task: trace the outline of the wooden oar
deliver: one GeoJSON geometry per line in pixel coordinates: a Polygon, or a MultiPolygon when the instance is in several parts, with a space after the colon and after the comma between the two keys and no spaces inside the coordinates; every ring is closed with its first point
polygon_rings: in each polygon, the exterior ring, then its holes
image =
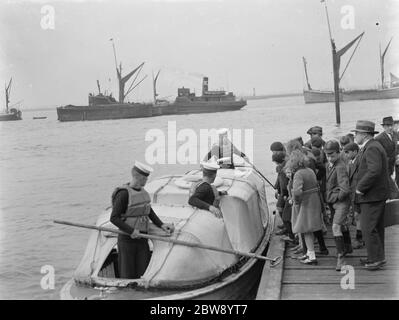
{"type": "MultiPolygon", "coordinates": [[[[153,240],[157,240],[170,243],[192,247],[195,247],[210,250],[232,254],[244,256],[263,260],[267,260],[271,261],[271,266],[274,266],[281,262],[281,255],[275,258],[271,258],[256,254],[252,253],[243,252],[235,250],[231,250],[212,246],[196,243],[188,242],[180,240],[152,235],[140,233],[138,235],[139,237],[153,240]]],[[[58,220],[54,220],[54,223],[72,226],[109,232],[130,236],[129,234],[117,229],[102,227],[71,222],[58,220]]]]}

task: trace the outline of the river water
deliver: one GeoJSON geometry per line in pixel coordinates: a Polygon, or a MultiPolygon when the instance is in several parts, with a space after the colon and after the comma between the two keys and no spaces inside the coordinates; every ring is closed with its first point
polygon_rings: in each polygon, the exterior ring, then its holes
{"type": "MultiPolygon", "coordinates": [[[[275,181],[275,168],[271,161],[270,144],[275,140],[285,141],[301,135],[305,142],[308,138],[306,132],[309,127],[316,125],[322,126],[325,140],[345,134],[355,127],[356,119],[367,119],[376,122],[376,130],[382,130],[380,124],[383,117],[391,115],[399,119],[399,100],[361,101],[341,103],[341,126],[335,126],[335,111],[333,103],[305,105],[302,97],[262,100],[252,100],[240,111],[222,113],[156,117],[152,118],[62,123],[58,122],[55,108],[44,111],[23,111],[23,121],[0,122],[0,299],[58,299],[61,287],[72,275],[83,254],[89,234],[87,230],[52,224],[53,219],[58,219],[93,224],[100,212],[110,205],[110,196],[114,188],[130,179],[130,170],[135,158],[144,161],[145,150],[153,143],[144,139],[148,130],[156,128],[165,133],[165,139],[169,139],[166,133],[175,125],[178,133],[185,129],[192,129],[199,136],[200,130],[225,127],[232,129],[252,129],[253,162],[269,180],[275,181]],[[41,281],[47,266],[53,266],[55,274],[55,289],[42,289],[41,281]],[[47,119],[32,119],[39,116],[46,116],[47,119]]],[[[199,165],[171,164],[154,164],[154,176],[175,173],[183,173],[199,165]]],[[[268,188],[269,205],[274,203],[273,189],[268,188]]],[[[178,149],[183,142],[177,142],[178,149]]]]}

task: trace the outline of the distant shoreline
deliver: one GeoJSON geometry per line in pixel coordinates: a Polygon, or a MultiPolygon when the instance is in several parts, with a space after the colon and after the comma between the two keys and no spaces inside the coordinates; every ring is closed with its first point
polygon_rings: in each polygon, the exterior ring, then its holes
{"type": "Polygon", "coordinates": [[[242,99],[249,100],[257,100],[273,98],[288,97],[304,96],[303,95],[302,91],[301,93],[289,93],[271,94],[251,96],[241,96],[242,99]]]}

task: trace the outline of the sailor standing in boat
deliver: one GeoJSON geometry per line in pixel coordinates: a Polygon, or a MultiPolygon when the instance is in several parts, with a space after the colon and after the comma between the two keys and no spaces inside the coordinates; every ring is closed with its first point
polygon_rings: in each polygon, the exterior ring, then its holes
{"type": "Polygon", "coordinates": [[[217,171],[220,167],[215,163],[203,163],[202,166],[203,175],[203,179],[198,183],[194,183],[190,191],[190,197],[188,203],[193,206],[200,209],[207,210],[214,214],[218,218],[222,218],[222,214],[219,208],[219,204],[220,196],[227,195],[227,191],[218,191],[212,183],[214,182],[216,177],[217,171]]]}
{"type": "Polygon", "coordinates": [[[174,231],[173,225],[165,224],[158,217],[151,207],[150,200],[150,196],[144,188],[149,175],[154,170],[150,167],[137,161],[131,171],[132,179],[130,183],[121,186],[115,189],[112,195],[112,211],[110,221],[122,231],[130,235],[118,235],[118,254],[119,278],[136,279],[143,275],[148,265],[150,258],[150,252],[147,238],[139,238],[139,233],[148,233],[149,223],[149,218],[158,227],[170,234],[174,231]]]}
{"type": "MultiPolygon", "coordinates": [[[[245,160],[248,160],[247,156],[242,152],[236,148],[228,138],[228,129],[226,128],[218,130],[219,142],[213,145],[211,149],[207,154],[204,159],[204,161],[208,161],[212,158],[220,159],[225,158],[231,158],[230,163],[226,167],[230,168],[233,167],[233,154],[236,154],[241,157],[245,160]]],[[[226,165],[221,165],[224,167],[226,165]]]]}

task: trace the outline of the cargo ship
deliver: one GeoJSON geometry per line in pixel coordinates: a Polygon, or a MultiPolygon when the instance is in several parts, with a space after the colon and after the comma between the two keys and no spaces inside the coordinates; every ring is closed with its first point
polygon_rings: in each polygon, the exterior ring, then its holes
{"type": "Polygon", "coordinates": [[[146,78],[146,76],[136,83],[136,80],[144,64],[144,62],[137,67],[125,76],[122,76],[122,63],[120,63],[118,68],[117,62],[115,46],[112,42],[114,53],[115,63],[119,88],[119,102],[112,95],[102,94],[98,80],[97,83],[99,92],[97,95],[89,94],[87,106],[80,106],[70,105],[57,107],[57,115],[59,121],[74,121],[97,120],[121,119],[151,117],[154,114],[158,115],[158,111],[154,107],[152,103],[135,103],[125,102],[126,97],[146,78]],[[125,93],[125,86],[134,74],[136,75],[125,93]]]}
{"type": "Polygon", "coordinates": [[[195,93],[190,92],[190,88],[178,88],[178,94],[174,102],[170,107],[175,109],[176,114],[208,113],[239,110],[247,104],[246,100],[242,99],[238,100],[232,91],[227,93],[223,90],[215,91],[208,90],[208,77],[203,77],[202,88],[202,95],[197,97],[195,93]]]}
{"type": "Polygon", "coordinates": [[[10,98],[10,94],[12,81],[12,77],[7,85],[5,85],[5,86],[6,106],[4,112],[0,112],[0,121],[9,121],[22,120],[22,113],[18,108],[12,107],[14,108],[9,108],[10,98]]]}

